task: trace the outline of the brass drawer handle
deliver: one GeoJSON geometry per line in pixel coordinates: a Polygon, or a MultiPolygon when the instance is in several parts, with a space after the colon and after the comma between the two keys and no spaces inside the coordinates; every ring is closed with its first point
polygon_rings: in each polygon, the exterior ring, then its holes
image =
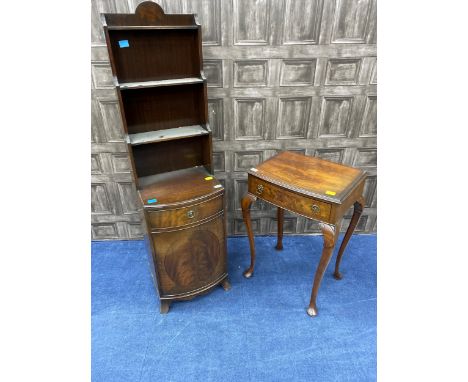
{"type": "Polygon", "coordinates": [[[260,185],[257,186],[257,194],[262,194],[263,190],[264,190],[264,186],[260,184],[260,185]]]}
{"type": "Polygon", "coordinates": [[[195,217],[195,212],[193,210],[189,210],[187,213],[187,217],[190,218],[190,219],[195,217]]]}
{"type": "Polygon", "coordinates": [[[314,205],[311,206],[312,212],[318,214],[320,211],[320,207],[314,204],[314,205]]]}

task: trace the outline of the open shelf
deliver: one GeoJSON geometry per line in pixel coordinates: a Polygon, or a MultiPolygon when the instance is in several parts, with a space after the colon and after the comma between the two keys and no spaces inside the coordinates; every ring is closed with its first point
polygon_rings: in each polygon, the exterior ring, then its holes
{"type": "Polygon", "coordinates": [[[114,83],[119,96],[120,104],[136,182],[149,176],[159,176],[165,173],[201,166],[212,169],[212,137],[208,122],[207,99],[207,81],[203,74],[201,28],[193,15],[167,14],[155,2],[145,1],[136,8],[135,14],[103,14],[102,18],[106,40],[109,49],[114,83]]]}
{"type": "Polygon", "coordinates": [[[109,25],[108,30],[110,43],[113,48],[113,59],[118,80],[121,84],[184,78],[199,78],[202,70],[199,50],[197,44],[199,37],[199,31],[195,28],[185,28],[169,29],[162,27],[157,31],[143,28],[117,29],[112,30],[109,25]],[[126,44],[121,47],[121,43],[126,44]]]}
{"type": "Polygon", "coordinates": [[[205,81],[203,78],[191,77],[186,78],[182,78],[168,79],[152,81],[128,82],[123,83],[119,83],[116,79],[114,84],[122,90],[131,89],[147,88],[178,85],[195,84],[202,83],[205,81]]]}
{"type": "Polygon", "coordinates": [[[204,83],[198,83],[196,84],[186,84],[175,86],[147,88],[143,88],[138,90],[131,90],[121,91],[121,98],[125,113],[128,134],[136,134],[149,132],[159,130],[178,128],[185,126],[202,125],[207,123],[204,108],[204,83]]]}
{"type": "Polygon", "coordinates": [[[180,139],[202,135],[205,135],[209,133],[202,125],[194,125],[190,126],[185,126],[183,127],[159,130],[128,135],[128,143],[134,146],[139,145],[159,142],[180,139]]]}
{"type": "Polygon", "coordinates": [[[167,140],[142,144],[131,146],[131,151],[133,156],[135,172],[138,177],[142,177],[169,172],[192,167],[209,165],[211,157],[211,136],[208,134],[200,134],[195,136],[185,137],[183,139],[167,140]]]}

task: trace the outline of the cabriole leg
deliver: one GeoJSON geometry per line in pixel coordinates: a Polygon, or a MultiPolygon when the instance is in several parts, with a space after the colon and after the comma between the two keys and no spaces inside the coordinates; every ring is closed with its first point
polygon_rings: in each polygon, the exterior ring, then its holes
{"type": "Polygon", "coordinates": [[[353,233],[361,215],[363,210],[365,201],[363,197],[360,197],[354,204],[354,211],[348,228],[346,232],[342,242],[340,246],[335,265],[334,275],[333,275],[335,279],[340,280],[342,279],[342,275],[339,271],[339,268],[344,251],[353,233]]]}
{"type": "Polygon", "coordinates": [[[339,233],[339,224],[338,226],[323,223],[319,223],[320,227],[322,231],[324,243],[321,257],[315,274],[310,302],[306,313],[310,316],[316,316],[318,313],[316,305],[316,300],[318,292],[323,276],[332,256],[334,247],[339,233]]]}
{"type": "Polygon", "coordinates": [[[253,274],[255,262],[255,247],[253,233],[251,224],[250,209],[252,203],[257,199],[253,194],[247,193],[243,198],[241,202],[243,218],[246,228],[249,240],[250,247],[251,259],[250,267],[246,270],[245,270],[243,274],[246,278],[250,278],[253,274]]]}

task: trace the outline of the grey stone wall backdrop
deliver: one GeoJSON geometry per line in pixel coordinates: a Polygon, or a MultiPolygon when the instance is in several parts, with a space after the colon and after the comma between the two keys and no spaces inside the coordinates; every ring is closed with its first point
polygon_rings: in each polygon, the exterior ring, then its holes
{"type": "MultiPolygon", "coordinates": [[[[215,174],[226,186],[228,198],[228,229],[230,235],[241,235],[245,233],[239,200],[246,190],[246,170],[282,150],[291,150],[366,169],[369,175],[365,190],[366,206],[356,231],[361,232],[376,231],[376,113],[377,97],[376,0],[159,0],[166,13],[197,13],[203,32],[204,71],[208,81],[210,123],[214,133],[214,152],[215,174]]],[[[92,0],[92,159],[92,239],[139,239],[142,234],[130,169],[104,37],[99,17],[100,12],[133,13],[140,0],[92,0]]],[[[252,221],[256,233],[267,234],[276,232],[275,208],[258,202],[253,206],[252,221]]],[[[285,233],[318,233],[316,223],[292,214],[285,214],[285,233]]],[[[342,228],[346,228],[352,211],[348,211],[342,228]]]]}

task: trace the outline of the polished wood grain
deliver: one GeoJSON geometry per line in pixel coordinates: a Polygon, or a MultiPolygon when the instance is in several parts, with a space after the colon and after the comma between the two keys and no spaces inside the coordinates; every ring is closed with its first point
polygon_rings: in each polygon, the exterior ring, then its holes
{"type": "MultiPolygon", "coordinates": [[[[155,0],[168,13],[196,12],[202,25],[204,70],[208,79],[209,111],[219,174],[226,178],[226,192],[229,197],[227,218],[229,235],[245,234],[239,202],[247,185],[239,178],[241,171],[271,157],[278,150],[288,150],[305,153],[340,163],[362,166],[369,174],[365,191],[367,204],[356,230],[368,233],[376,230],[377,198],[376,136],[377,132],[377,93],[376,0],[353,1],[227,0],[155,0]]],[[[113,158],[117,152],[121,159],[125,151],[115,132],[119,127],[111,113],[116,111],[115,104],[101,104],[101,99],[113,98],[114,91],[110,77],[99,12],[118,12],[133,13],[140,1],[92,0],[93,43],[91,50],[92,63],[93,111],[93,165],[96,169],[92,179],[100,194],[93,210],[92,233],[95,240],[105,240],[112,234],[126,240],[137,234],[132,216],[137,209],[131,198],[112,198],[123,175],[114,171],[113,158]],[[101,181],[107,186],[110,205],[106,206],[105,194],[101,199],[101,181]]],[[[276,226],[276,211],[252,208],[254,230],[262,235],[271,234],[271,228],[276,226]]],[[[285,214],[285,233],[308,234],[318,228],[285,214]]],[[[345,258],[342,265],[348,267],[345,258]]]]}
{"type": "Polygon", "coordinates": [[[224,214],[221,213],[212,218],[185,228],[153,232],[152,234],[157,261],[157,271],[161,284],[161,294],[165,297],[187,297],[196,295],[198,290],[218,280],[222,282],[226,275],[226,258],[224,254],[224,238],[223,224],[224,214]]]}
{"type": "Polygon", "coordinates": [[[197,230],[186,236],[177,239],[164,258],[164,270],[172,281],[183,289],[199,284],[204,285],[212,276],[220,259],[220,245],[219,240],[210,230],[197,230]]]}
{"type": "Polygon", "coordinates": [[[160,6],[152,2],[142,2],[136,9],[135,14],[103,14],[103,25],[112,68],[133,175],[137,187],[148,247],[152,274],[161,304],[160,313],[167,313],[172,301],[190,299],[208,292],[220,284],[227,291],[230,287],[227,276],[226,207],[224,188],[212,174],[212,134],[208,121],[207,94],[207,82],[202,72],[201,26],[195,21],[195,15],[166,15],[160,6]]]}
{"type": "Polygon", "coordinates": [[[249,193],[253,194],[277,206],[281,206],[289,210],[311,218],[317,218],[324,221],[328,221],[330,216],[331,204],[308,196],[305,196],[297,192],[290,191],[288,188],[275,185],[254,176],[249,176],[248,181],[248,189],[249,193]]]}
{"type": "Polygon", "coordinates": [[[219,181],[202,166],[199,166],[147,177],[140,180],[141,189],[139,193],[140,197],[145,209],[153,210],[166,209],[186,205],[190,205],[199,200],[206,199],[210,199],[223,194],[224,189],[219,181]],[[157,198],[157,203],[148,203],[148,200],[157,198]],[[204,178],[213,178],[208,180],[204,178]]]}
{"type": "Polygon", "coordinates": [[[309,306],[306,311],[311,317],[318,314],[316,301],[321,282],[332,255],[338,237],[342,219],[349,208],[354,204],[354,213],[344,239],[340,247],[334,274],[335,278],[341,278],[339,267],[343,253],[360,217],[364,204],[363,191],[366,174],[361,170],[312,157],[290,152],[283,152],[248,171],[248,191],[241,201],[243,216],[249,240],[251,255],[250,267],[243,273],[246,278],[253,276],[256,256],[250,217],[251,204],[258,198],[273,204],[277,206],[278,238],[276,249],[282,249],[284,209],[318,221],[323,234],[324,244],[321,257],[316,271],[309,306]]]}
{"type": "Polygon", "coordinates": [[[285,151],[256,166],[256,171],[249,170],[249,174],[258,178],[303,194],[322,199],[322,200],[337,203],[342,203],[351,191],[365,176],[362,170],[328,161],[319,158],[307,156],[292,152],[285,151]]]}

